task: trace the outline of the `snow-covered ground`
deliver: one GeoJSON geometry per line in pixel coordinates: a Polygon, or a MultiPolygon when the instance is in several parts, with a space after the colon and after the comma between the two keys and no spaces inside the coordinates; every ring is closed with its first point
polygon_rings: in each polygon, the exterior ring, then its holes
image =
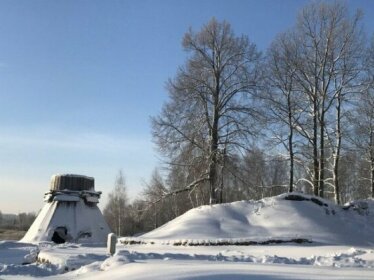
{"type": "Polygon", "coordinates": [[[117,246],[117,253],[113,256],[108,255],[105,248],[92,245],[67,244],[55,245],[51,243],[31,244],[15,242],[0,242],[0,279],[34,279],[41,276],[51,279],[153,279],[258,279],[262,280],[279,279],[374,279],[374,204],[372,200],[357,202],[345,210],[327,201],[308,196],[290,197],[287,194],[255,202],[244,201],[221,205],[200,207],[192,210],[163,226],[136,239],[128,238],[121,239],[117,246]],[[267,244],[269,240],[286,243],[279,244],[253,245],[258,242],[267,244]],[[311,241],[306,243],[297,243],[289,242],[296,239],[311,241]],[[142,244],[129,245],[130,242],[142,244]]]}
{"type": "Polygon", "coordinates": [[[17,264],[0,265],[0,279],[34,279],[35,277],[46,276],[51,279],[112,279],[167,279],[292,279],[374,279],[374,250],[369,248],[344,246],[298,245],[286,244],[282,245],[232,246],[203,246],[199,247],[185,246],[155,245],[135,245],[129,246],[119,245],[117,253],[113,257],[106,255],[106,249],[102,247],[88,247],[70,244],[55,246],[45,246],[39,254],[39,263],[25,265],[17,264]]]}
{"type": "Polygon", "coordinates": [[[306,195],[294,194],[284,194],[279,196],[267,198],[259,201],[241,201],[211,206],[204,206],[193,209],[170,222],[142,236],[141,239],[151,241],[166,240],[179,240],[183,239],[202,240],[212,239],[217,240],[250,240],[257,241],[280,239],[288,240],[298,238],[304,239],[325,244],[335,244],[368,245],[374,244],[374,202],[370,200],[357,203],[345,210],[335,204],[323,199],[306,195]]]}

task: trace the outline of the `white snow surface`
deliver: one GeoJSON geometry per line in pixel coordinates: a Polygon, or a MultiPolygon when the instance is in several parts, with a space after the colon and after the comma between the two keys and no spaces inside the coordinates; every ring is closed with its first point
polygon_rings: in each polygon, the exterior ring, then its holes
{"type": "Polygon", "coordinates": [[[88,247],[84,245],[68,244],[53,246],[49,244],[42,244],[38,258],[40,263],[25,265],[0,265],[0,279],[33,279],[44,275],[48,279],[93,279],[156,279],[259,279],[264,280],[281,279],[374,279],[374,251],[369,248],[344,246],[296,245],[252,246],[204,246],[200,247],[159,245],[140,245],[128,246],[118,245],[118,252],[113,256],[109,256],[104,247],[88,247]]]}
{"type": "Polygon", "coordinates": [[[318,203],[310,201],[314,197],[302,195],[304,201],[285,200],[286,194],[257,201],[244,201],[221,205],[198,207],[157,229],[138,238],[146,244],[124,245],[119,241],[115,256],[108,255],[106,248],[95,245],[66,243],[58,245],[48,242],[33,244],[10,241],[0,242],[0,279],[35,279],[42,276],[46,279],[66,280],[71,279],[88,279],[92,280],[105,279],[115,280],[120,279],[200,279],[204,280],[219,279],[249,279],[270,280],[299,279],[346,279],[357,280],[374,279],[374,248],[373,243],[374,204],[372,200],[352,202],[345,210],[327,201],[318,198],[318,203]],[[191,240],[190,245],[199,240],[218,241],[256,240],[263,241],[273,239],[288,240],[295,237],[309,239],[314,242],[301,244],[289,243],[270,245],[236,246],[231,245],[219,246],[172,246],[173,241],[191,240]]]}
{"type": "MultiPolygon", "coordinates": [[[[366,201],[367,209],[359,211],[352,208],[345,210],[329,201],[302,194],[296,194],[308,200],[301,201],[285,200],[291,194],[283,194],[275,197],[266,198],[259,201],[244,201],[208,206],[202,206],[191,210],[162,226],[139,237],[140,240],[148,240],[154,242],[172,240],[192,240],[191,243],[197,240],[248,240],[259,241],[275,239],[288,240],[295,238],[301,238],[320,243],[329,244],[374,245],[374,203],[371,199],[366,201]],[[323,205],[317,204],[309,199],[318,199],[323,205]]],[[[355,202],[354,205],[358,205],[363,202],[355,202]]]]}

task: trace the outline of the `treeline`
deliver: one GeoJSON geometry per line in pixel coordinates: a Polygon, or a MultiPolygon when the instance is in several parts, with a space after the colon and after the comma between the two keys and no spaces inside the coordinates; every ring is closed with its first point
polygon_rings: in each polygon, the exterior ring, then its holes
{"type": "Polygon", "coordinates": [[[115,189],[104,212],[111,225],[121,235],[127,235],[152,229],[196,206],[246,199],[256,199],[289,191],[301,191],[334,200],[341,204],[349,200],[374,196],[374,39],[368,40],[362,25],[362,12],[351,13],[343,2],[314,2],[303,8],[298,15],[296,25],[287,31],[277,35],[266,52],[262,54],[246,35],[236,36],[228,21],[219,22],[214,18],[197,32],[190,30],[183,37],[183,47],[187,54],[186,63],[178,69],[174,78],[168,81],[169,100],[165,103],[160,114],[152,118],[153,139],[165,161],[153,174],[139,199],[129,204],[126,198],[123,174],[119,174],[115,189]]]}
{"type": "Polygon", "coordinates": [[[32,212],[28,213],[23,212],[16,215],[14,214],[3,214],[0,210],[0,229],[13,230],[19,230],[23,231],[28,230],[28,229],[36,218],[36,214],[32,212]]]}

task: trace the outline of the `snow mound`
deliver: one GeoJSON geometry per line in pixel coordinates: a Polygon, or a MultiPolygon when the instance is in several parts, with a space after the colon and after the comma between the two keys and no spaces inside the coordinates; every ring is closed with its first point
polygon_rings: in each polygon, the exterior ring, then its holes
{"type": "Polygon", "coordinates": [[[36,245],[24,243],[13,241],[0,241],[0,264],[12,264],[23,265],[32,263],[36,261],[37,255],[39,251],[38,247],[36,245]]]}
{"type": "Polygon", "coordinates": [[[281,240],[304,239],[325,244],[337,244],[370,245],[374,244],[374,201],[367,201],[355,202],[350,206],[341,207],[331,202],[321,198],[298,193],[287,193],[275,197],[267,198],[257,201],[241,201],[210,206],[202,206],[191,210],[162,226],[139,237],[143,240],[163,241],[168,240],[209,240],[230,239],[259,240],[281,240]]]}
{"type": "Polygon", "coordinates": [[[98,247],[94,246],[90,247],[81,244],[66,243],[59,245],[46,246],[39,253],[37,258],[37,262],[43,264],[48,264],[55,267],[57,271],[62,272],[73,271],[78,269],[89,264],[94,263],[105,260],[107,257],[105,247],[98,247]]]}
{"type": "Polygon", "coordinates": [[[358,200],[346,203],[343,207],[343,209],[347,210],[351,210],[355,211],[361,215],[373,217],[371,218],[374,219],[374,199],[365,199],[363,200],[358,200]]]}

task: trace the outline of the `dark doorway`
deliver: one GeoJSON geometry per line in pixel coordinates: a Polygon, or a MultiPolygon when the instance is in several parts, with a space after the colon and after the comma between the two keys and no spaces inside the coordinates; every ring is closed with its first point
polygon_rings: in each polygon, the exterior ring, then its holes
{"type": "Polygon", "coordinates": [[[66,242],[67,234],[67,228],[65,227],[57,227],[54,232],[51,240],[55,243],[57,244],[61,244],[66,242]]]}

